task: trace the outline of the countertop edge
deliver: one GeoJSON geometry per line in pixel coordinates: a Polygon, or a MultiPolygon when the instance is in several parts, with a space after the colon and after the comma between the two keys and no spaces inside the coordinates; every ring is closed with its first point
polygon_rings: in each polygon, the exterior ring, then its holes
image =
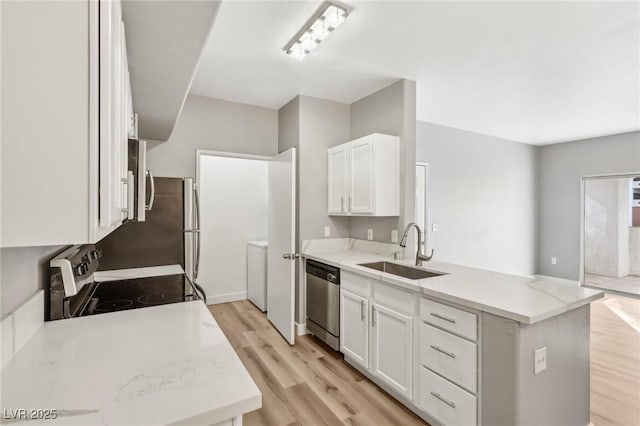
{"type": "Polygon", "coordinates": [[[236,402],[223,407],[208,411],[171,423],[171,425],[179,426],[188,425],[217,424],[225,421],[261,408],[262,406],[262,397],[260,392],[258,390],[258,394],[236,402]]]}
{"type": "MultiPolygon", "coordinates": [[[[566,302],[565,306],[550,309],[541,314],[531,316],[494,307],[482,303],[426,288],[389,277],[387,273],[369,271],[362,267],[341,261],[334,261],[323,256],[323,254],[329,254],[332,252],[314,254],[302,252],[302,257],[319,261],[353,273],[366,276],[372,279],[376,279],[393,286],[417,293],[421,295],[428,296],[463,306],[472,309],[510,319],[526,325],[531,325],[584,306],[604,297],[604,293],[600,292],[572,302],[566,302]]],[[[377,257],[381,260],[390,260],[381,255],[377,255],[373,253],[364,253],[358,252],[358,255],[373,257],[377,257]]],[[[394,262],[402,263],[400,261],[390,259],[394,262]]]]}

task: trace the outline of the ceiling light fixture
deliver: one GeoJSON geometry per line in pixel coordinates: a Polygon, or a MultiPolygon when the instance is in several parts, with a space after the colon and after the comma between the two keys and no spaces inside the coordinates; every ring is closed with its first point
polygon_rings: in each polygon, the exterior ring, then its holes
{"type": "Polygon", "coordinates": [[[330,34],[345,20],[349,13],[346,7],[329,2],[325,2],[320,8],[284,49],[288,55],[301,60],[305,57],[322,41],[330,34]]]}

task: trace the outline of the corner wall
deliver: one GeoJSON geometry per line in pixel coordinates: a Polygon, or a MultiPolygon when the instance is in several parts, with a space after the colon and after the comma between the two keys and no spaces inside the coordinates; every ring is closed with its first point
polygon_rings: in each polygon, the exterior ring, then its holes
{"type": "MultiPolygon", "coordinates": [[[[351,238],[367,239],[367,228],[373,229],[375,241],[391,242],[391,230],[397,230],[401,234],[407,224],[415,220],[415,174],[416,152],[416,82],[408,80],[401,80],[355,102],[350,105],[350,140],[365,136],[372,133],[380,133],[400,136],[400,217],[380,217],[376,218],[352,217],[350,221],[350,234],[351,238]]],[[[412,233],[407,247],[415,247],[415,233],[412,233]]],[[[412,249],[404,256],[415,257],[412,249]]]]}
{"type": "Polygon", "coordinates": [[[581,178],[588,175],[630,173],[640,172],[640,131],[543,146],[539,148],[539,196],[538,227],[539,231],[538,270],[539,274],[575,280],[579,280],[580,256],[580,186],[581,178]],[[557,257],[557,265],[551,265],[550,257],[557,257]]]}
{"type": "Polygon", "coordinates": [[[148,141],[147,165],[157,177],[196,177],[196,149],[203,149],[217,151],[270,156],[278,153],[278,114],[276,110],[189,94],[180,116],[168,141],[164,142],[148,141]]]}

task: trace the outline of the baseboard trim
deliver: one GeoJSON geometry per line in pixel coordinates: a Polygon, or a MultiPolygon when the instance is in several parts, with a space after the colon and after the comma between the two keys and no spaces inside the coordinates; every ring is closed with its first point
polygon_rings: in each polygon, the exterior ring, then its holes
{"type": "Polygon", "coordinates": [[[296,335],[300,336],[303,335],[310,334],[310,333],[306,326],[306,322],[305,324],[301,324],[296,322],[295,324],[296,330],[296,335]]]}
{"type": "Polygon", "coordinates": [[[233,293],[218,295],[207,295],[207,305],[211,305],[230,302],[241,300],[247,300],[247,291],[242,292],[233,293]]]}

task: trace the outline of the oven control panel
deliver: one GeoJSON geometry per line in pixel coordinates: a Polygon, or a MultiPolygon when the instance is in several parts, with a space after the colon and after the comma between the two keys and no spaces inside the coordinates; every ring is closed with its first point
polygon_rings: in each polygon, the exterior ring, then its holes
{"type": "Polygon", "coordinates": [[[51,260],[50,263],[52,279],[59,274],[59,278],[62,282],[65,297],[75,296],[84,285],[93,281],[93,273],[97,270],[102,253],[93,245],[77,245],[69,248],[51,260]]]}

